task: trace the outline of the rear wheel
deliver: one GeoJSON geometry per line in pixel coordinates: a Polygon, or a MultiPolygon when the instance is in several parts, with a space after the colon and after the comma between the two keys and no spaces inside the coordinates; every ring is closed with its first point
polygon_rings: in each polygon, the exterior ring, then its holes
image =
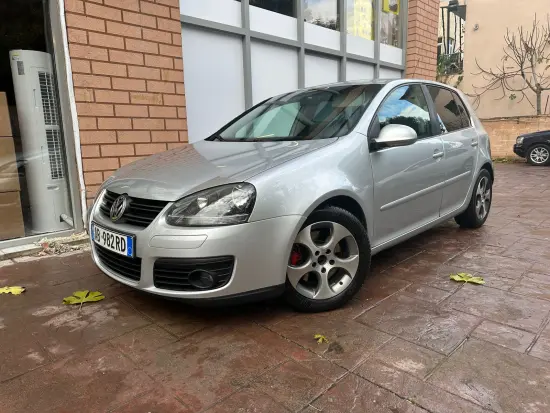
{"type": "Polygon", "coordinates": [[[368,274],[370,265],[370,246],[366,230],[359,220],[349,212],[343,209],[335,207],[328,207],[321,210],[314,211],[304,224],[297,236],[293,246],[287,269],[287,278],[286,299],[296,310],[311,312],[326,311],[340,307],[346,302],[359,290],[368,274]]]}
{"type": "Polygon", "coordinates": [[[479,228],[484,224],[488,216],[490,210],[492,199],[492,181],[490,173],[483,168],[476,182],[468,208],[464,212],[455,217],[455,222],[463,228],[479,228]]]}
{"type": "Polygon", "coordinates": [[[550,146],[543,144],[536,144],[529,149],[526,159],[528,163],[532,165],[539,166],[545,166],[550,165],[550,146]]]}

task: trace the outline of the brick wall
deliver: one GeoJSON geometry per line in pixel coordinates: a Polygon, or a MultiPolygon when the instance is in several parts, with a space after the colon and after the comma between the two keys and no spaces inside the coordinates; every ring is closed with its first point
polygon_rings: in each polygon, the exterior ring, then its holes
{"type": "Polygon", "coordinates": [[[516,156],[513,152],[513,146],[518,136],[525,133],[534,132],[541,130],[550,130],[550,117],[545,116],[533,117],[520,117],[510,118],[488,119],[482,120],[483,125],[490,137],[492,158],[508,157],[516,156]]]}
{"type": "Polygon", "coordinates": [[[187,129],[182,56],[179,0],[65,0],[67,30],[82,149],[84,176],[88,201],[94,196],[100,184],[117,168],[147,155],[184,145],[187,140],[187,129]]]}
{"type": "Polygon", "coordinates": [[[437,63],[437,43],[439,19],[439,0],[409,0],[408,28],[407,32],[406,73],[406,78],[417,78],[435,80],[437,63]]]}

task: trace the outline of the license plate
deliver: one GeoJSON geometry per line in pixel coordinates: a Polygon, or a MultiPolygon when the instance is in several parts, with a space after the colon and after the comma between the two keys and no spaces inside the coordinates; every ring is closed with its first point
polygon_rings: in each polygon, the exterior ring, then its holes
{"type": "Polygon", "coordinates": [[[132,235],[121,234],[104,228],[92,223],[91,230],[91,237],[93,242],[109,250],[121,255],[128,257],[134,257],[135,245],[135,237],[132,235]]]}

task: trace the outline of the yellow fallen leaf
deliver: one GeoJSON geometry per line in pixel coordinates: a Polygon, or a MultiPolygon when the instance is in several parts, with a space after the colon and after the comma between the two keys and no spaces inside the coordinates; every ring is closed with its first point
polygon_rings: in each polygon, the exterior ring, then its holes
{"type": "Polygon", "coordinates": [[[323,335],[319,334],[315,334],[314,337],[315,341],[316,339],[319,344],[326,343],[328,343],[329,342],[327,338],[323,335]]]}
{"type": "Polygon", "coordinates": [[[97,291],[91,292],[88,290],[84,290],[82,291],[78,291],[74,292],[72,296],[66,297],[63,300],[63,304],[71,305],[78,304],[82,304],[86,302],[94,302],[102,300],[105,298],[102,293],[97,291]]]}
{"type": "Polygon", "coordinates": [[[25,288],[20,286],[8,286],[0,288],[0,294],[7,294],[18,295],[22,294],[25,290],[25,288]]]}
{"type": "Polygon", "coordinates": [[[459,282],[472,283],[482,285],[486,283],[482,277],[475,277],[470,274],[466,273],[458,273],[456,274],[452,274],[450,275],[450,279],[459,282]]]}

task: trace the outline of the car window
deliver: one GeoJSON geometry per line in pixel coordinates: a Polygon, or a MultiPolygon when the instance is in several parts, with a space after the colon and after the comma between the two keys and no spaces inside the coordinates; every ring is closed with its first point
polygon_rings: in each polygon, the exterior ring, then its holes
{"type": "Polygon", "coordinates": [[[380,129],[389,124],[399,124],[409,126],[415,130],[419,138],[424,138],[432,136],[431,129],[431,121],[427,101],[420,85],[409,85],[400,87],[392,91],[381,106],[378,112],[378,118],[380,129]]]}
{"type": "Polygon", "coordinates": [[[463,128],[467,128],[471,126],[470,116],[462,100],[458,94],[454,92],[452,92],[453,95],[458,107],[461,116],[463,128]]]}
{"type": "Polygon", "coordinates": [[[247,124],[237,131],[235,137],[240,139],[245,138],[248,136],[254,136],[259,138],[275,136],[288,136],[295,122],[301,123],[299,119],[298,114],[300,108],[298,103],[291,103],[277,107],[269,108],[264,113],[247,124]]]}
{"type": "Polygon", "coordinates": [[[267,100],[254,107],[224,127],[208,140],[218,139],[228,141],[258,141],[303,140],[329,138],[347,135],[352,131],[373,99],[383,86],[379,84],[365,84],[361,85],[349,85],[327,86],[307,89],[289,93],[285,95],[267,100]]]}
{"type": "Polygon", "coordinates": [[[435,86],[428,86],[428,89],[434,103],[438,122],[441,129],[441,133],[449,133],[463,128],[463,120],[461,116],[461,111],[450,90],[435,86]]]}

